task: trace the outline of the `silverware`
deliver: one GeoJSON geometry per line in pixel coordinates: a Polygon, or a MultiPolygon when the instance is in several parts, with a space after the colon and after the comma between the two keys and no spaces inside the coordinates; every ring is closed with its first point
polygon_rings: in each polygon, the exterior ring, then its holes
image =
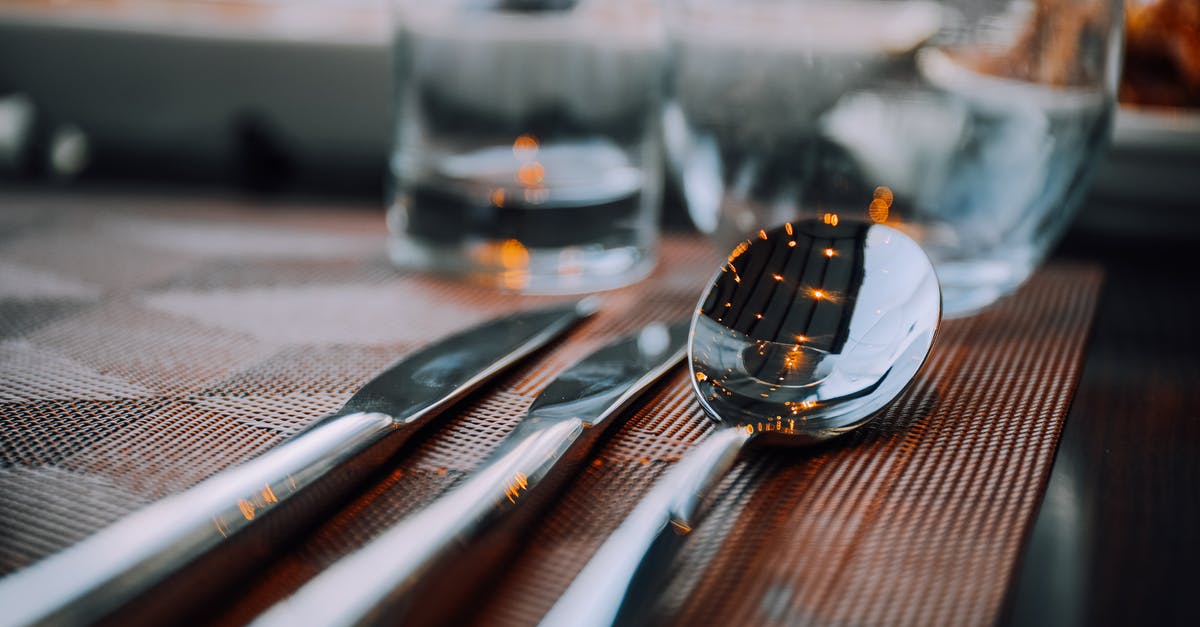
{"type": "Polygon", "coordinates": [[[362,387],[337,413],[322,419],[292,439],[259,456],[134,513],[73,546],[0,581],[0,625],[93,623],[117,611],[144,622],[177,622],[183,606],[221,586],[237,582],[235,575],[259,565],[290,535],[319,516],[367,474],[377,469],[412,433],[479,386],[543,346],[596,309],[595,299],[518,313],[454,335],[402,359],[362,387]],[[170,588],[154,588],[170,577],[170,588]]]}
{"type": "Polygon", "coordinates": [[[684,357],[688,328],[686,323],[671,325],[656,323],[593,353],[559,375],[535,400],[524,418],[487,461],[466,482],[393,527],[361,549],[335,564],[255,621],[257,627],[303,624],[328,626],[400,621],[406,625],[448,621],[491,567],[521,536],[521,528],[583,459],[604,430],[617,423],[615,416],[684,357]]]}
{"type": "Polygon", "coordinates": [[[644,623],[682,538],[700,523],[705,512],[701,504],[743,449],[753,444],[810,445],[861,427],[902,393],[925,361],[940,321],[941,301],[939,284],[930,261],[914,241],[887,225],[844,222],[834,227],[819,221],[805,221],[762,232],[737,246],[702,297],[689,342],[689,366],[700,405],[721,427],[685,456],[658,482],[605,542],[540,624],[544,627],[566,625],[573,627],[644,623]]]}

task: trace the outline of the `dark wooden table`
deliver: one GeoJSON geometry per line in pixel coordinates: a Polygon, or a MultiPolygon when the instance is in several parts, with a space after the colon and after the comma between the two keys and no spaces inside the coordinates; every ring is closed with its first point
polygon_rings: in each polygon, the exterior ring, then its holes
{"type": "Polygon", "coordinates": [[[1056,256],[1103,263],[1106,279],[1080,383],[1064,430],[1048,487],[1008,597],[1002,625],[1200,625],[1200,604],[1193,598],[1200,579],[1200,268],[1200,238],[1176,230],[1131,237],[1077,228],[1067,236],[1056,256]]]}

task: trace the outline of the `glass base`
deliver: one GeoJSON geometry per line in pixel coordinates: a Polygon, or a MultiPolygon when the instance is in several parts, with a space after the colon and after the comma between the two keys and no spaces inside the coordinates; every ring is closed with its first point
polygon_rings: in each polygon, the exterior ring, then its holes
{"type": "Polygon", "coordinates": [[[968,317],[980,312],[1004,297],[1016,291],[1032,273],[1037,264],[1031,259],[987,259],[983,260],[934,262],[942,289],[943,317],[948,319],[968,317]]]}
{"type": "Polygon", "coordinates": [[[624,287],[645,278],[654,268],[657,257],[653,248],[584,246],[549,249],[527,248],[516,240],[484,241],[448,246],[431,245],[413,239],[393,235],[389,240],[389,254],[393,263],[400,268],[424,271],[461,278],[476,284],[518,293],[551,295],[586,293],[624,287]]]}

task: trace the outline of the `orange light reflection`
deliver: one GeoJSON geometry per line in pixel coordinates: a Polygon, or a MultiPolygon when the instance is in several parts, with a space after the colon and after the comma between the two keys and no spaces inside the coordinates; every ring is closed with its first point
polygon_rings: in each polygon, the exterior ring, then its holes
{"type": "Polygon", "coordinates": [[[517,175],[517,180],[523,185],[531,187],[540,185],[545,178],[545,170],[541,163],[533,161],[522,165],[518,168],[517,175]]]}
{"type": "Polygon", "coordinates": [[[539,143],[534,136],[528,134],[524,134],[517,137],[513,144],[513,153],[515,158],[522,161],[532,160],[536,155],[539,147],[539,143]]]}

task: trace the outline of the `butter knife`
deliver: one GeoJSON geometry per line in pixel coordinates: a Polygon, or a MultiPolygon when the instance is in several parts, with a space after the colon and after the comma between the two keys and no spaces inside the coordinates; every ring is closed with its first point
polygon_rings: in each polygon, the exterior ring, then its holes
{"type": "Polygon", "coordinates": [[[322,419],[288,441],[251,460],[217,474],[184,491],[139,510],[77,544],[0,581],[0,625],[89,624],[114,615],[141,622],[177,621],[186,604],[197,602],[197,597],[235,581],[235,575],[258,566],[272,555],[282,542],[333,506],[364,477],[374,471],[416,431],[443,410],[596,311],[595,298],[521,312],[463,331],[403,358],[363,386],[334,414],[322,419]],[[171,586],[154,587],[171,577],[171,586]]]}
{"type": "Polygon", "coordinates": [[[617,422],[616,416],[684,357],[688,330],[687,322],[672,325],[654,323],[589,355],[559,375],[533,402],[524,418],[474,474],[467,481],[393,527],[357,551],[343,558],[255,620],[254,627],[283,627],[297,624],[331,626],[385,623],[405,625],[443,623],[456,617],[464,600],[491,574],[495,566],[520,543],[527,525],[590,452],[602,432],[617,422]]]}

